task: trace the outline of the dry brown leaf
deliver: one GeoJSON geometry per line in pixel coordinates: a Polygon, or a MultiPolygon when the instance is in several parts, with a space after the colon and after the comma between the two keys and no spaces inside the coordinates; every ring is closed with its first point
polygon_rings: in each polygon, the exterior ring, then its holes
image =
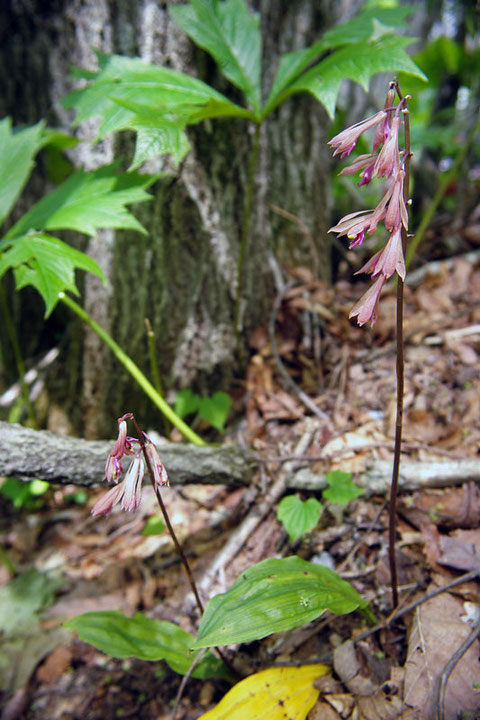
{"type": "MultiPolygon", "coordinates": [[[[409,636],[407,660],[405,666],[404,701],[407,706],[416,709],[422,718],[432,717],[437,687],[442,672],[446,664],[471,631],[471,626],[462,621],[462,617],[465,613],[463,603],[451,595],[445,593],[429,600],[415,610],[409,636]]],[[[478,704],[478,695],[474,688],[474,683],[480,682],[480,668],[478,660],[478,639],[457,663],[447,685],[445,705],[445,720],[456,720],[459,711],[475,708],[478,704]]]]}
{"type": "Polygon", "coordinates": [[[70,666],[72,658],[71,650],[68,647],[61,645],[50,653],[43,664],[39,668],[37,672],[37,678],[40,682],[44,682],[50,684],[56,681],[70,666]]]}
{"type": "Polygon", "coordinates": [[[452,536],[440,536],[440,543],[441,555],[438,559],[438,563],[463,571],[480,570],[480,530],[462,530],[452,536]]]}

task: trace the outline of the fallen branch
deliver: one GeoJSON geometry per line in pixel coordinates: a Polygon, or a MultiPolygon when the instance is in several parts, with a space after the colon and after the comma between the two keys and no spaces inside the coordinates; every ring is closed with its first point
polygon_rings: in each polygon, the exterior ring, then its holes
{"type": "MultiPolygon", "coordinates": [[[[26,481],[37,479],[44,480],[54,484],[71,484],[89,487],[101,484],[103,478],[106,458],[112,447],[114,441],[89,441],[69,436],[61,436],[45,431],[35,431],[19,425],[0,422],[0,476],[13,477],[26,481]]],[[[166,442],[158,447],[173,484],[222,484],[232,487],[249,485],[255,468],[260,460],[234,446],[210,447],[199,447],[191,445],[180,445],[166,442]]],[[[426,487],[443,487],[480,480],[480,459],[474,458],[435,459],[418,462],[405,460],[400,475],[400,489],[405,490],[416,490],[426,487]]],[[[355,482],[370,494],[383,494],[387,491],[390,462],[386,460],[366,461],[366,468],[355,477],[355,482]]],[[[315,473],[307,468],[296,469],[290,466],[287,474],[282,473],[286,488],[302,490],[319,491],[327,487],[325,473],[315,473]]],[[[292,460],[308,463],[311,458],[293,455],[285,458],[275,458],[269,462],[292,460]]],[[[369,450],[363,446],[362,452],[369,450]]]]}
{"type": "MultiPolygon", "coordinates": [[[[13,477],[25,481],[38,479],[57,484],[74,484],[88,487],[98,485],[103,481],[106,459],[115,441],[89,441],[73,437],[57,435],[47,431],[35,431],[19,425],[0,422],[0,476],[13,477]]],[[[199,447],[192,445],[178,445],[166,442],[158,447],[173,484],[180,485],[191,483],[202,484],[223,484],[231,486],[248,485],[252,474],[254,463],[235,447],[199,447]]]]}

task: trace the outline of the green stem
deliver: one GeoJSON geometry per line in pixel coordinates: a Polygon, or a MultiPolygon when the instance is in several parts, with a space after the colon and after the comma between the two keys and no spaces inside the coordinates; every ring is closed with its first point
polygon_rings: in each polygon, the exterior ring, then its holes
{"type": "Polygon", "coordinates": [[[198,446],[206,446],[205,441],[199,436],[178,416],[154,387],[138,367],[105,330],[95,322],[87,312],[70,297],[62,292],[59,295],[60,300],[68,307],[97,334],[100,338],[110,349],[115,356],[122,364],[146,394],[160,410],[163,414],[189,441],[198,446]]]}
{"type": "Polygon", "coordinates": [[[237,289],[234,313],[234,325],[238,346],[240,339],[240,329],[241,305],[243,290],[244,267],[248,241],[249,231],[253,202],[254,183],[259,151],[261,125],[257,124],[252,148],[250,158],[247,179],[245,208],[242,221],[241,235],[237,273],[237,289]]]}
{"type": "Polygon", "coordinates": [[[480,127],[480,121],[475,123],[468,135],[462,148],[450,169],[441,180],[436,192],[423,216],[414,238],[410,242],[405,261],[407,269],[421,242],[447,190],[458,171],[464,159],[474,140],[475,135],[480,127]]]}
{"type": "Polygon", "coordinates": [[[38,429],[34,408],[30,400],[28,386],[24,379],[26,373],[17,333],[11,316],[2,282],[0,280],[0,305],[4,318],[6,328],[13,350],[22,395],[27,411],[30,423],[33,429],[38,429]]]}

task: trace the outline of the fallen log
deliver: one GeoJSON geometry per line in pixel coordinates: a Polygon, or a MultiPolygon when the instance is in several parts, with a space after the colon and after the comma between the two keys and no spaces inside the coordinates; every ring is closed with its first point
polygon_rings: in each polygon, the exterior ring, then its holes
{"type": "MultiPolygon", "coordinates": [[[[101,484],[104,476],[106,459],[115,441],[91,441],[69,436],[62,436],[46,431],[37,431],[15,424],[0,422],[0,476],[13,477],[25,481],[38,479],[57,484],[72,484],[90,487],[101,484]]],[[[158,445],[162,460],[173,484],[180,485],[191,483],[202,484],[223,484],[233,486],[248,485],[253,471],[254,463],[234,446],[200,447],[166,442],[158,445]]]]}
{"type": "MultiPolygon", "coordinates": [[[[115,441],[92,441],[74,437],[57,435],[47,431],[35,431],[19,425],[0,422],[0,476],[13,477],[26,481],[37,479],[44,480],[54,484],[72,484],[90,487],[101,484],[104,475],[105,461],[115,441]]],[[[158,447],[172,484],[222,484],[233,487],[249,485],[257,462],[254,458],[236,446],[201,447],[165,442],[158,447]]],[[[418,490],[425,487],[443,487],[473,481],[480,481],[480,458],[435,459],[427,461],[415,461],[403,459],[400,468],[399,486],[401,490],[418,490]]],[[[355,482],[364,489],[367,495],[386,493],[390,485],[392,462],[387,460],[372,460],[366,457],[365,468],[355,476],[355,482]]],[[[302,490],[320,491],[327,487],[325,473],[314,472],[304,467],[289,474],[285,481],[286,488],[302,490]]],[[[362,453],[369,448],[362,447],[362,453]]],[[[325,471],[329,469],[326,462],[325,471]]]]}

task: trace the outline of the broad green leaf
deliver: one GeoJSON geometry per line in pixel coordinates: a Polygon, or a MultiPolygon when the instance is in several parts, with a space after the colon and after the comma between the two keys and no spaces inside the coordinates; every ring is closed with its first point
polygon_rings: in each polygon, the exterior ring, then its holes
{"type": "Polygon", "coordinates": [[[262,638],[270,634],[288,630],[316,619],[327,609],[337,614],[345,614],[359,608],[367,612],[368,603],[359,595],[349,583],[343,580],[333,571],[323,566],[311,563],[293,556],[288,558],[266,560],[244,571],[228,592],[213,597],[208,603],[200,624],[198,638],[192,647],[198,648],[247,642],[262,638]]]}
{"type": "Polygon", "coordinates": [[[223,392],[216,392],[213,396],[202,398],[200,399],[199,408],[200,416],[208,422],[219,431],[223,430],[231,407],[232,401],[231,396],[223,392]]]}
{"type": "Polygon", "coordinates": [[[219,66],[223,74],[237,87],[243,91],[256,114],[260,113],[261,95],[260,77],[261,73],[261,55],[262,49],[258,18],[250,12],[245,0],[228,0],[220,2],[216,0],[191,0],[191,4],[170,7],[170,15],[198,46],[210,53],[219,66]]]}
{"type": "Polygon", "coordinates": [[[153,158],[170,154],[176,162],[180,162],[188,152],[190,147],[187,137],[184,131],[176,125],[163,122],[155,128],[140,127],[136,124],[137,133],[134,157],[130,166],[129,171],[134,170],[141,166],[145,161],[153,158]]]}
{"type": "Polygon", "coordinates": [[[339,470],[335,470],[327,473],[326,478],[330,488],[323,490],[322,497],[333,503],[345,505],[352,500],[360,496],[364,491],[353,483],[350,473],[339,470]]]}
{"type": "MultiPolygon", "coordinates": [[[[134,657],[151,661],[165,660],[175,672],[185,675],[198,653],[189,650],[192,644],[193,636],[173,623],[150,619],[139,612],[129,619],[118,611],[111,610],[86,613],[73,618],[64,623],[65,627],[78,633],[80,639],[91,644],[103,652],[117,658],[134,657]]],[[[201,659],[192,672],[193,677],[204,679],[210,677],[223,677],[230,680],[230,673],[221,661],[209,653],[201,659]]]]}
{"type": "Polygon", "coordinates": [[[86,255],[56,238],[45,233],[31,233],[0,242],[0,278],[10,267],[14,272],[17,290],[31,284],[41,295],[46,305],[46,317],[51,313],[59,299],[59,293],[69,291],[78,296],[78,291],[75,284],[75,276],[74,272],[76,268],[87,271],[92,272],[105,281],[104,275],[95,261],[86,255]]]}
{"type": "Polygon", "coordinates": [[[33,166],[33,158],[42,146],[44,129],[42,122],[34,126],[12,131],[10,118],[5,118],[0,123],[0,225],[5,220],[21,192],[29,176],[33,166]]]}
{"type": "Polygon", "coordinates": [[[310,498],[304,502],[297,495],[290,495],[283,498],[278,506],[277,513],[277,518],[283,525],[289,536],[291,542],[315,527],[322,513],[322,506],[320,502],[314,498],[310,498]]]}
{"type": "Polygon", "coordinates": [[[42,230],[69,229],[94,236],[99,228],[133,229],[145,233],[144,228],[128,210],[125,205],[152,199],[145,190],[158,176],[142,175],[135,173],[119,174],[115,166],[110,165],[91,172],[77,171],[60,186],[36,203],[8,232],[7,237],[13,237],[33,230],[42,230]]]}
{"type": "Polygon", "coordinates": [[[405,17],[415,9],[412,5],[403,7],[363,9],[357,16],[326,31],[321,39],[308,48],[285,54],[281,59],[263,115],[265,118],[282,100],[281,93],[313,62],[317,60],[321,54],[327,50],[348,44],[365,43],[373,39],[379,39],[381,35],[391,33],[394,27],[403,25],[405,17]],[[379,34],[379,24],[382,28],[379,34]]]}
{"type": "Polygon", "coordinates": [[[222,699],[215,708],[200,717],[199,720],[286,720],[305,720],[308,713],[318,699],[319,691],[314,685],[315,681],[330,671],[326,665],[312,664],[299,667],[283,667],[271,668],[247,677],[235,685],[222,699]]]}
{"type": "Polygon", "coordinates": [[[176,414],[183,418],[198,411],[201,398],[189,389],[183,389],[178,392],[175,399],[174,407],[176,414]]]}
{"type": "Polygon", "coordinates": [[[397,73],[401,71],[413,76],[427,79],[424,74],[409,57],[403,48],[412,42],[412,38],[396,36],[385,38],[372,45],[365,45],[364,43],[352,44],[336,51],[300,77],[287,89],[287,95],[303,91],[309,92],[320,102],[324,105],[328,113],[333,117],[337,95],[341,82],[347,78],[359,83],[366,91],[373,75],[380,72],[388,72],[397,73]]]}

